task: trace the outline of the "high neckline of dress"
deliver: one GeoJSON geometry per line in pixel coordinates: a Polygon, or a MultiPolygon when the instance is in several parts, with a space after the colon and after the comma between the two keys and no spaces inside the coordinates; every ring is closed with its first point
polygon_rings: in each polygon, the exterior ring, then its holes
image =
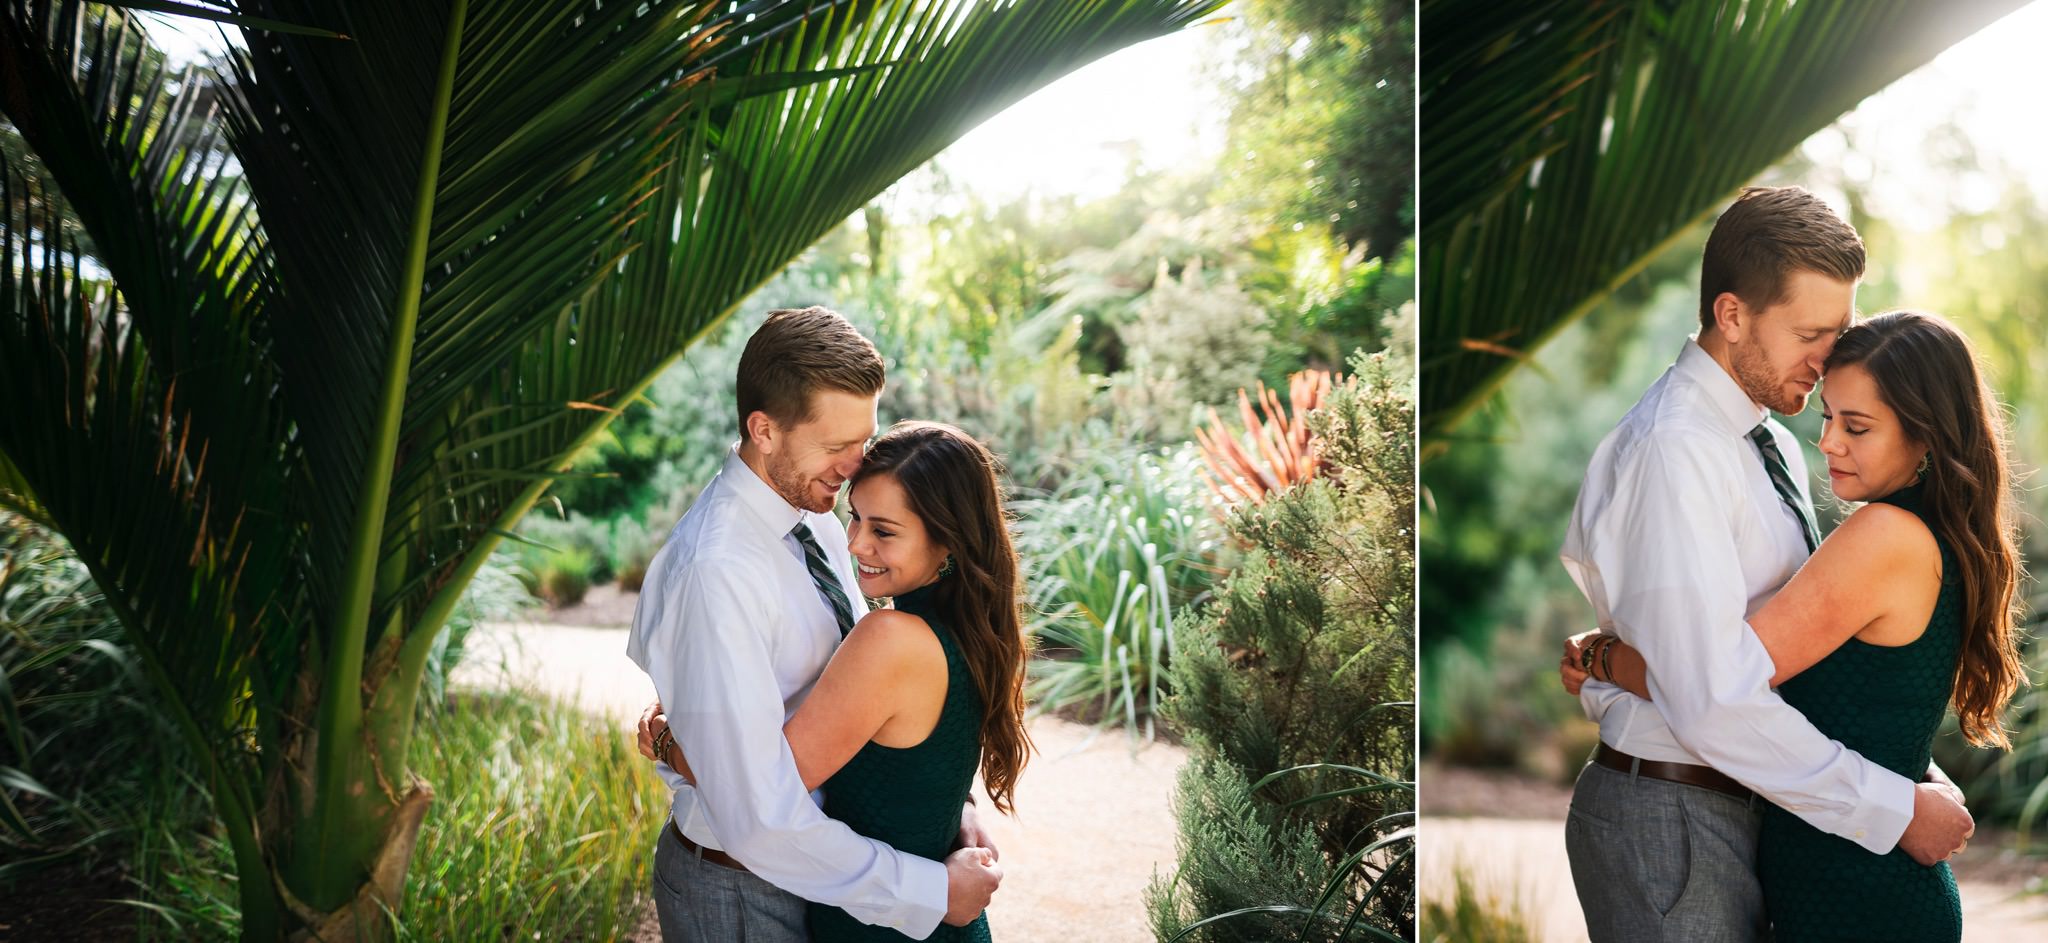
{"type": "Polygon", "coordinates": [[[893,597],[894,608],[902,611],[917,612],[929,611],[935,604],[936,588],[942,580],[936,580],[933,582],[893,597]]]}
{"type": "Polygon", "coordinates": [[[1918,481],[1872,500],[1891,504],[1918,513],[1922,508],[1924,496],[1924,483],[1918,481]]]}

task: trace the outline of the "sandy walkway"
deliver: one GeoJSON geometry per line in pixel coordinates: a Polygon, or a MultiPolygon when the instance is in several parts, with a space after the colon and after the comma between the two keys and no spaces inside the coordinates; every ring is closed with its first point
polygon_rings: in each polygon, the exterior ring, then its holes
{"type": "MultiPolygon", "coordinates": [[[[1588,938],[1572,884],[1564,846],[1563,811],[1569,806],[1569,791],[1561,788],[1426,766],[1423,781],[1444,783],[1443,792],[1424,786],[1420,876],[1425,899],[1448,897],[1457,869],[1464,869],[1483,896],[1517,906],[1544,943],[1580,943],[1588,938]],[[1486,803],[1489,792],[1498,798],[1486,803]],[[1502,818],[1520,814],[1533,817],[1502,818]]],[[[1984,856],[1985,862],[1958,862],[1964,911],[1965,943],[2001,943],[2005,941],[2048,939],[2048,899],[2024,894],[2020,868],[2002,868],[1996,859],[2007,853],[1995,843],[1974,842],[1964,856],[1984,856]]]]}
{"type": "MultiPolygon", "coordinates": [[[[988,911],[993,932],[1006,943],[1119,943],[1151,940],[1142,896],[1155,871],[1171,871],[1176,831],[1169,804],[1185,750],[1165,744],[1134,745],[1122,732],[1101,732],[1045,716],[1032,721],[1031,731],[1039,752],[1019,782],[1016,818],[995,816],[991,824],[1006,872],[1003,888],[988,911]]],[[[629,725],[652,696],[651,682],[624,656],[625,629],[525,624],[490,624],[474,631],[454,682],[471,686],[522,685],[569,698],[587,709],[629,725]]]]}

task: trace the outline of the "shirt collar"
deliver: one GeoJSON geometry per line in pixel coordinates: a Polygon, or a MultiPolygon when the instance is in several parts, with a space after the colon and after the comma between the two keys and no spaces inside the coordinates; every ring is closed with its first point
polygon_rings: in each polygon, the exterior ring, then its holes
{"type": "Polygon", "coordinates": [[[1745,436],[1769,418],[1769,410],[1752,400],[1721,365],[1698,344],[1696,338],[1689,337],[1684,343],[1674,368],[1700,387],[1713,408],[1712,412],[1732,435],[1745,436]]]}
{"type": "Polygon", "coordinates": [[[807,512],[792,505],[778,493],[739,456],[738,447],[737,442],[730,447],[720,476],[730,479],[733,493],[741,504],[763,523],[778,539],[788,534],[800,523],[805,523],[807,512]]]}

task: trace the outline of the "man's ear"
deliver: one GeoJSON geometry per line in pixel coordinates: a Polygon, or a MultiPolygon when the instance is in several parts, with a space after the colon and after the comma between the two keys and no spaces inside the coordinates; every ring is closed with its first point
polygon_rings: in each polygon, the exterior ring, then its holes
{"type": "Polygon", "coordinates": [[[1715,297],[1712,308],[1716,330],[1724,342],[1734,344],[1743,340],[1753,325],[1754,313],[1741,298],[1732,292],[1723,292],[1715,297]]]}
{"type": "Polygon", "coordinates": [[[750,442],[755,450],[764,455],[772,454],[780,443],[781,431],[777,423],[763,411],[757,410],[747,414],[742,431],[743,437],[750,442]]]}

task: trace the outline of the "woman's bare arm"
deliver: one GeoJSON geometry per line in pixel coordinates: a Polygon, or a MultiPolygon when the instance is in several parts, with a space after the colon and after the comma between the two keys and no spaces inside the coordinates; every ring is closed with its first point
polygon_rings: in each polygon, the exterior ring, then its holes
{"type": "MultiPolygon", "coordinates": [[[[920,618],[891,610],[874,610],[861,620],[845,639],[806,699],[783,729],[806,789],[815,789],[834,774],[894,718],[921,695],[928,697],[931,680],[946,678],[943,648],[920,618]]],[[[672,768],[695,781],[679,743],[671,748],[667,760],[672,768]]]]}
{"type": "MultiPolygon", "coordinates": [[[[1775,670],[1771,683],[1774,687],[1806,670],[1885,615],[1901,608],[1928,607],[1939,586],[1939,551],[1931,534],[1913,513],[1888,504],[1868,504],[1846,519],[1794,576],[1748,623],[1773,659],[1775,670]]],[[[1638,651],[1624,643],[1616,643],[1595,662],[1593,677],[1611,682],[1640,697],[1650,698],[1647,664],[1638,651]]],[[[1567,664],[1561,667],[1567,688],[1574,689],[1582,674],[1567,664]]],[[[1583,645],[1577,637],[1567,644],[1567,662],[1583,645]]]]}

